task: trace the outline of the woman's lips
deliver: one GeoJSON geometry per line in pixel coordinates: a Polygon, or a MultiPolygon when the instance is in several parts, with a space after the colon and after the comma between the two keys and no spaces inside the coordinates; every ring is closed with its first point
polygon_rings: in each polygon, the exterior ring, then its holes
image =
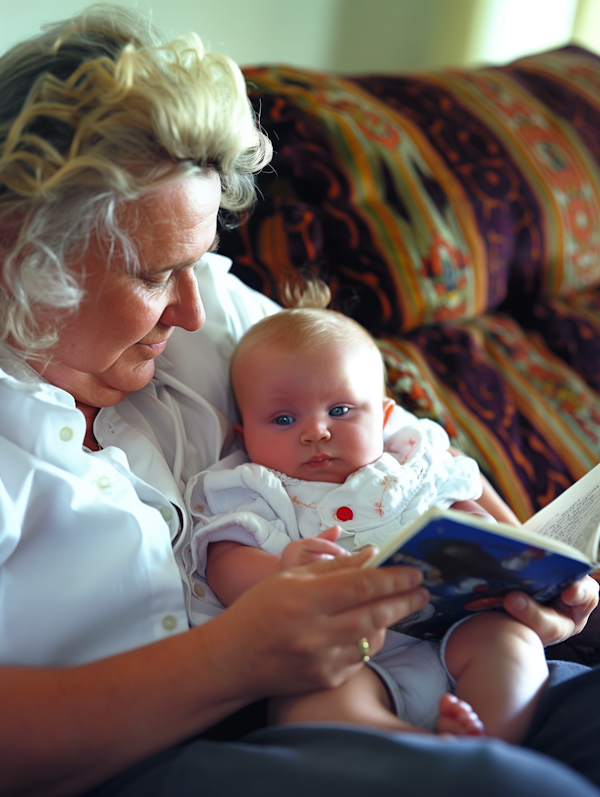
{"type": "Polygon", "coordinates": [[[151,352],[153,356],[156,356],[164,351],[170,336],[170,333],[164,337],[160,340],[156,341],[139,341],[138,345],[140,345],[151,352]]]}
{"type": "Polygon", "coordinates": [[[142,345],[153,357],[158,355],[162,353],[165,349],[168,341],[168,339],[163,340],[163,341],[155,343],[140,343],[137,345],[142,345]]]}

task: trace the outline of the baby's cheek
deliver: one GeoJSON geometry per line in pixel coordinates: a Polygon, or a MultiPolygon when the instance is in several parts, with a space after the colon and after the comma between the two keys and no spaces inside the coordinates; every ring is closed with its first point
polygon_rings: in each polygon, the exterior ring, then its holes
{"type": "Polygon", "coordinates": [[[374,429],[355,434],[352,443],[354,451],[354,457],[357,468],[362,467],[379,459],[383,453],[383,439],[381,430],[374,430],[374,429]]]}

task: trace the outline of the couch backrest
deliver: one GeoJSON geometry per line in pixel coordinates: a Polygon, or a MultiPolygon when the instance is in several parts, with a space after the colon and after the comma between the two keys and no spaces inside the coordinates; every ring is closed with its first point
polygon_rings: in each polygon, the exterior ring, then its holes
{"type": "Polygon", "coordinates": [[[250,97],[276,150],[272,168],[258,177],[262,197],[246,226],[222,236],[221,251],[234,259],[236,272],[247,282],[276,298],[278,285],[300,267],[322,274],[332,286],[337,304],[374,332],[401,333],[424,324],[471,317],[505,302],[518,304],[537,296],[564,296],[600,282],[600,58],[579,48],[571,47],[519,60],[505,67],[469,71],[347,78],[284,67],[246,68],[250,97]]]}

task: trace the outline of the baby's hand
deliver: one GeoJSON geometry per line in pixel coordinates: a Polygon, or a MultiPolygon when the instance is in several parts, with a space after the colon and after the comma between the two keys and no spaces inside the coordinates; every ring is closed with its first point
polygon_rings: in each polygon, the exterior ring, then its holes
{"type": "Polygon", "coordinates": [[[341,533],[341,528],[337,525],[324,531],[315,538],[302,539],[291,542],[282,553],[280,563],[280,569],[285,570],[300,566],[306,565],[321,559],[331,559],[341,556],[350,556],[349,552],[335,544],[341,533]]]}

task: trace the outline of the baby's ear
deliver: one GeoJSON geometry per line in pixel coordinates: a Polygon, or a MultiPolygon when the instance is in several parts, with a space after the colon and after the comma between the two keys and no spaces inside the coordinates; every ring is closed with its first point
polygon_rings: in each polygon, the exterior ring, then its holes
{"type": "Polygon", "coordinates": [[[234,423],[233,428],[234,432],[237,439],[240,443],[245,449],[245,439],[243,427],[242,423],[234,423]]]}
{"type": "Polygon", "coordinates": [[[387,398],[383,400],[383,429],[386,426],[393,412],[395,405],[395,400],[387,398]]]}

